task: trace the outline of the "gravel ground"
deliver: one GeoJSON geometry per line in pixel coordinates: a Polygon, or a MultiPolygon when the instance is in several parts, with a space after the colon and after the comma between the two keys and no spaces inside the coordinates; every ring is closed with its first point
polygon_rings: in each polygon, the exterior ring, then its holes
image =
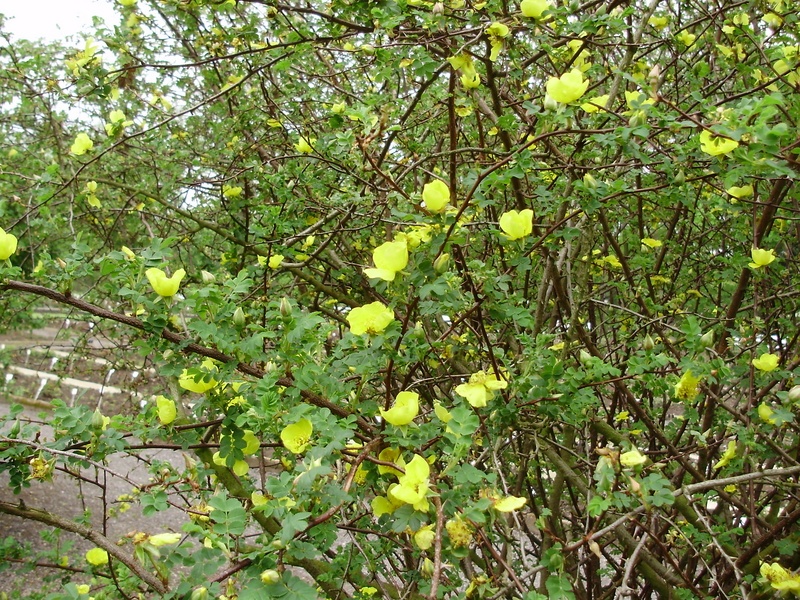
{"type": "MultiPolygon", "coordinates": [[[[110,366],[102,357],[106,345],[102,339],[90,338],[85,343],[96,355],[88,359],[79,357],[74,351],[73,341],[83,336],[83,331],[73,324],[71,338],[64,339],[64,327],[47,327],[20,335],[0,336],[0,344],[5,350],[5,373],[0,372],[0,416],[8,414],[11,403],[20,402],[26,407],[22,417],[46,421],[51,399],[59,398],[68,403],[79,402],[94,407],[101,403],[105,414],[123,410],[138,410],[138,400],[152,390],[141,389],[154,386],[152,374],[118,370],[109,376],[110,366]],[[114,389],[99,390],[106,386],[123,388],[123,394],[114,389]]],[[[89,511],[93,528],[104,528],[103,516],[119,496],[131,492],[132,486],[121,477],[104,476],[91,468],[82,473],[86,481],[81,482],[57,470],[51,482],[34,481],[18,495],[13,495],[6,473],[0,473],[0,501],[23,504],[28,508],[45,510],[64,517],[75,518],[89,511]]],[[[74,534],[63,532],[56,538],[41,536],[52,529],[40,523],[0,513],[0,540],[11,538],[22,544],[28,544],[35,551],[61,553],[68,544],[72,547],[63,552],[72,568],[82,570],[87,567],[83,554],[94,545],[74,534]]],[[[87,582],[91,575],[45,567],[29,573],[21,564],[0,564],[0,594],[7,593],[11,598],[62,587],[60,576],[69,574],[76,583],[87,582]]],[[[121,540],[130,532],[141,531],[151,534],[179,530],[186,517],[182,511],[173,508],[145,517],[135,503],[129,510],[105,521],[106,535],[114,541],[121,540]]],[[[146,483],[149,477],[145,462],[133,456],[114,456],[107,465],[111,471],[139,484],[146,483]]],[[[140,456],[145,459],[168,460],[178,468],[183,468],[182,456],[170,451],[151,451],[140,456]]],[[[52,435],[46,427],[41,439],[52,435]]],[[[46,557],[41,562],[54,562],[53,557],[46,557]]]]}

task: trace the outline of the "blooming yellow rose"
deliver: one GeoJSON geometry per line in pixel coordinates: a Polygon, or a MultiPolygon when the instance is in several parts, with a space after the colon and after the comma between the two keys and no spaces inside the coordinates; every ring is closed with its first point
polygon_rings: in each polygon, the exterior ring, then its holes
{"type": "Polygon", "coordinates": [[[308,444],[313,430],[313,426],[309,420],[303,418],[296,423],[286,426],[281,432],[280,437],[283,444],[289,451],[295,454],[299,454],[303,452],[308,444]]]}
{"type": "Polygon", "coordinates": [[[379,409],[381,417],[391,424],[397,426],[407,425],[412,422],[419,412],[419,394],[409,391],[403,391],[398,394],[392,407],[388,410],[379,409]]]}
{"type": "Polygon", "coordinates": [[[569,72],[564,74],[560,77],[550,77],[546,85],[547,94],[555,101],[564,104],[568,104],[577,100],[582,97],[588,88],[589,84],[589,80],[584,80],[583,73],[580,69],[574,68],[569,72]]]}
{"type": "Polygon", "coordinates": [[[698,388],[701,378],[693,376],[691,370],[687,370],[681,377],[674,389],[674,398],[681,400],[693,400],[699,392],[699,388],[698,388]]]}
{"type": "Polygon", "coordinates": [[[352,309],[348,314],[346,318],[350,326],[351,332],[355,335],[362,335],[366,333],[374,334],[382,332],[394,319],[394,314],[392,310],[381,303],[381,302],[377,301],[366,305],[352,309]]]}
{"type": "Polygon", "coordinates": [[[408,251],[406,242],[402,240],[400,241],[387,242],[374,249],[373,254],[373,260],[376,268],[368,268],[363,271],[369,278],[377,278],[389,281],[394,281],[397,272],[401,271],[408,264],[408,251]]]}
{"type": "Polygon", "coordinates": [[[174,401],[162,395],[161,395],[156,398],[156,402],[159,420],[163,425],[167,425],[173,422],[177,415],[177,409],[174,401]]]}
{"type": "Polygon", "coordinates": [[[609,98],[609,94],[606,94],[590,98],[580,105],[583,110],[588,113],[593,113],[605,108],[609,98]]]}
{"type": "Polygon", "coordinates": [[[425,202],[426,209],[431,212],[438,213],[443,211],[449,202],[451,195],[450,190],[446,183],[438,179],[425,184],[423,188],[422,197],[425,202]]]}
{"type": "Polygon", "coordinates": [[[778,368],[779,362],[779,356],[771,353],[764,353],[759,357],[752,360],[752,365],[759,370],[765,372],[770,372],[778,368]]]}
{"type": "Polygon", "coordinates": [[[167,277],[163,270],[156,268],[149,268],[144,272],[153,289],[159,296],[166,297],[172,297],[177,293],[181,281],[185,275],[185,269],[178,269],[171,277],[167,277]]]}
{"type": "Polygon", "coordinates": [[[529,18],[540,19],[545,11],[552,9],[552,5],[546,0],[523,0],[520,4],[520,9],[523,15],[524,16],[529,18]]]}
{"type": "Polygon", "coordinates": [[[712,156],[717,156],[726,154],[733,151],[739,146],[738,142],[729,138],[715,135],[705,129],[699,136],[701,149],[705,153],[712,156]]]}
{"type": "Polygon", "coordinates": [[[97,566],[101,566],[107,564],[109,561],[109,557],[107,551],[101,548],[96,547],[86,552],[85,556],[86,560],[90,565],[97,566]]]}
{"type": "Polygon", "coordinates": [[[768,250],[752,247],[751,252],[752,262],[748,264],[751,268],[756,269],[770,265],[776,258],[773,249],[768,250]]]}
{"type": "Polygon", "coordinates": [[[76,138],[70,149],[71,153],[77,156],[84,154],[93,148],[93,142],[86,133],[79,133],[76,138]]]}
{"type": "Polygon", "coordinates": [[[304,154],[308,154],[312,153],[314,149],[313,146],[316,141],[316,138],[306,138],[301,136],[298,141],[298,142],[294,144],[294,148],[299,152],[304,154]]]}
{"type": "Polygon", "coordinates": [[[633,449],[620,455],[620,462],[623,466],[628,467],[632,467],[640,465],[646,462],[647,458],[643,455],[635,447],[633,449]]]}
{"type": "Polygon", "coordinates": [[[521,211],[512,210],[502,214],[499,220],[500,227],[510,240],[515,240],[520,239],[528,235],[532,232],[533,216],[533,211],[530,209],[525,209],[521,211]]]}
{"type": "Polygon", "coordinates": [[[488,400],[494,396],[494,391],[507,388],[507,381],[498,379],[496,375],[493,373],[487,375],[484,371],[480,371],[470,376],[469,382],[461,384],[455,388],[455,392],[466,399],[473,407],[478,408],[486,406],[488,400]]]}
{"type": "Polygon", "coordinates": [[[16,251],[18,239],[13,234],[7,233],[0,227],[0,260],[6,260],[16,251]]]}

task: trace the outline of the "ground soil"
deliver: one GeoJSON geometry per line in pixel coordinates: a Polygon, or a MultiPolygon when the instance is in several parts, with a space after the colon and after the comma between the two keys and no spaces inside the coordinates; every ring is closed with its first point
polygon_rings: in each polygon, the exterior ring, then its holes
{"type": "MultiPolygon", "coordinates": [[[[32,331],[0,336],[0,387],[0,419],[7,414],[12,403],[21,403],[25,408],[22,418],[47,423],[53,400],[61,400],[69,404],[81,403],[93,408],[99,407],[104,414],[139,412],[142,402],[165,387],[165,383],[138,358],[133,360],[90,324],[57,320],[32,331]]],[[[125,543],[127,534],[137,531],[154,533],[179,530],[187,515],[174,507],[145,518],[136,503],[128,511],[107,519],[103,518],[118,496],[131,493],[131,485],[121,478],[103,477],[92,468],[83,472],[83,482],[58,471],[51,482],[34,481],[18,495],[13,494],[6,474],[0,471],[0,500],[49,511],[65,517],[78,517],[87,513],[94,528],[104,528],[111,539],[125,543]]],[[[41,557],[42,565],[65,559],[73,571],[46,567],[29,572],[24,563],[10,562],[0,566],[0,594],[5,593],[12,597],[23,597],[63,586],[60,580],[65,575],[80,583],[85,570],[85,583],[89,583],[90,577],[83,554],[95,545],[70,533],[53,534],[48,526],[0,513],[0,543],[26,545],[36,552],[57,552],[66,558],[41,557]]],[[[108,468],[130,480],[140,482],[148,480],[147,459],[182,460],[176,453],[151,451],[138,457],[119,455],[110,460],[108,468]]],[[[53,433],[44,427],[43,438],[53,433]]]]}

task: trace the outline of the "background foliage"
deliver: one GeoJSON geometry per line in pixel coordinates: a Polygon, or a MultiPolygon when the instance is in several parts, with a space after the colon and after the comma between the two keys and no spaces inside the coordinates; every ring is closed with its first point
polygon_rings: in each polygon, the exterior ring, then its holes
{"type": "Polygon", "coordinates": [[[438,598],[755,597],[799,588],[798,569],[798,367],[798,138],[800,45],[795,0],[736,2],[523,2],[523,7],[500,0],[307,2],[119,0],[119,23],[98,24],[94,38],[67,47],[6,38],[0,53],[0,225],[20,243],[3,268],[3,327],[26,327],[36,306],[59,304],[90,315],[115,346],[106,355],[115,365],[157,370],[155,398],[112,416],[57,401],[47,427],[11,408],[0,435],[0,465],[9,483],[0,511],[77,533],[108,553],[63,572],[72,583],[51,597],[123,597],[438,598]],[[179,539],[135,536],[119,544],[97,529],[15,502],[10,493],[47,479],[103,471],[115,454],[141,454],[155,446],[186,455],[185,467],[154,461],[151,481],[132,482],[129,499],[152,515],[173,506],[186,513],[179,539]],[[160,297],[145,274],[151,268],[186,272],[176,296],[160,297]],[[410,257],[373,265],[373,250],[392,240],[410,257]],[[390,323],[359,322],[351,311],[378,301],[390,323]],[[441,212],[423,189],[437,179],[451,192],[441,212]],[[401,392],[418,393],[418,406],[390,410],[401,392]],[[374,265],[395,277],[390,282],[363,273],[374,265]],[[523,222],[510,236],[504,218],[523,222]]]}

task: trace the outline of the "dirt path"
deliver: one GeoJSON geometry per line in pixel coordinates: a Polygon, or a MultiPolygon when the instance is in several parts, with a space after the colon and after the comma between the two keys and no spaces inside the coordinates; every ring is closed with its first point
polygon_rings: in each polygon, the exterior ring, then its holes
{"type": "MultiPolygon", "coordinates": [[[[107,415],[117,409],[138,410],[140,401],[146,397],[147,380],[154,374],[113,368],[112,363],[98,355],[109,346],[100,338],[86,337],[85,329],[75,328],[65,336],[65,327],[46,327],[26,334],[0,336],[0,341],[13,361],[0,371],[0,417],[7,415],[12,403],[21,403],[26,407],[21,418],[48,423],[52,399],[58,398],[69,404],[82,403],[91,407],[100,406],[107,415]],[[78,341],[99,354],[93,358],[81,360],[74,351],[78,341]]],[[[155,459],[169,462],[177,468],[183,468],[181,455],[171,451],[149,451],[136,456],[115,455],[108,462],[108,470],[123,477],[113,477],[94,468],[82,470],[83,481],[57,471],[51,482],[34,481],[18,495],[12,494],[7,473],[0,472],[0,500],[47,511],[70,519],[87,515],[93,527],[105,532],[113,541],[124,540],[126,535],[137,530],[151,534],[179,530],[187,516],[173,507],[145,518],[138,504],[110,518],[103,518],[120,506],[119,497],[132,492],[132,486],[125,479],[141,483],[149,481],[146,461],[155,459]]],[[[29,546],[33,551],[52,554],[41,558],[42,564],[66,562],[70,568],[81,570],[88,569],[83,555],[93,544],[71,533],[52,534],[46,525],[0,513],[0,543],[5,537],[29,546]]],[[[37,570],[34,578],[19,563],[0,565],[0,593],[27,595],[47,589],[46,573],[59,578],[66,571],[47,568],[37,570]]],[[[52,439],[52,430],[45,425],[41,439],[52,439]]],[[[81,573],[73,573],[73,580],[81,583],[81,573]]],[[[89,583],[91,576],[87,570],[84,583],[89,583]]],[[[56,581],[56,589],[63,587],[56,581]]]]}

